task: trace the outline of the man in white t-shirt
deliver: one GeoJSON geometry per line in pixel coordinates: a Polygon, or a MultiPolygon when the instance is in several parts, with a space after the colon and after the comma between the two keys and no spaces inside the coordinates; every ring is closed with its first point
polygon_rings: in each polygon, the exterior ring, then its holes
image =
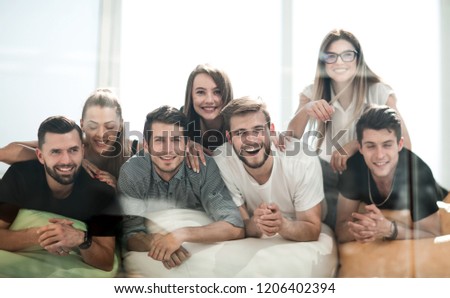
{"type": "Polygon", "coordinates": [[[217,148],[214,153],[214,158],[219,167],[222,176],[232,195],[234,201],[239,208],[245,223],[246,237],[264,237],[278,234],[286,239],[296,241],[317,241],[321,230],[321,217],[322,209],[321,204],[324,198],[321,168],[318,157],[297,140],[293,140],[286,143],[286,149],[282,151],[272,146],[270,141],[271,131],[270,117],[264,104],[248,97],[232,100],[222,111],[228,142],[217,148]]]}

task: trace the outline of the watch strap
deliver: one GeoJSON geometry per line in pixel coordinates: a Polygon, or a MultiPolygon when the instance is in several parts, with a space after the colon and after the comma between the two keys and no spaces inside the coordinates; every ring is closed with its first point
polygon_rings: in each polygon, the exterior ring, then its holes
{"type": "Polygon", "coordinates": [[[88,231],[84,231],[84,239],[83,243],[81,243],[78,247],[81,249],[87,249],[91,246],[92,242],[92,238],[89,232],[88,231]]]}

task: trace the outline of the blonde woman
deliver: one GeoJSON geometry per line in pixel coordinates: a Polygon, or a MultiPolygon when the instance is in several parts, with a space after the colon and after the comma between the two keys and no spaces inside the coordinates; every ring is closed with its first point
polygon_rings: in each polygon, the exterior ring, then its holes
{"type": "MultiPolygon", "coordinates": [[[[132,152],[128,141],[124,140],[122,110],[117,97],[110,89],[97,89],[86,99],[82,112],[82,117],[80,121],[80,125],[84,135],[83,140],[85,151],[83,165],[90,175],[114,187],[116,187],[118,177],[121,165],[129,158],[132,152]]],[[[37,141],[29,142],[14,142],[0,149],[0,161],[10,164],[20,161],[36,159],[35,149],[37,146],[37,141]]]]}

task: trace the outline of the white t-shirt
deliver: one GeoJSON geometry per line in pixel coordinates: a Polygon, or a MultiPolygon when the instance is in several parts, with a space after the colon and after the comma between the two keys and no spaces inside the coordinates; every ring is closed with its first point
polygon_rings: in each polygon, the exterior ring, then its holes
{"type": "MultiPolygon", "coordinates": [[[[333,102],[332,106],[334,107],[335,111],[332,117],[332,121],[327,123],[327,134],[333,138],[341,131],[345,132],[338,139],[338,143],[342,146],[353,140],[356,140],[356,123],[358,118],[353,117],[356,105],[356,100],[352,100],[349,106],[345,110],[338,101],[333,102]],[[331,129],[332,133],[329,135],[331,129]]],[[[389,96],[394,94],[393,90],[389,85],[382,83],[375,83],[368,88],[368,95],[365,100],[365,104],[373,104],[382,105],[386,104],[389,96]]],[[[327,138],[325,138],[321,145],[319,156],[326,161],[330,162],[332,152],[337,149],[329,143],[327,138]]],[[[302,94],[311,99],[313,95],[313,85],[308,85],[302,92],[302,94]]],[[[335,97],[333,90],[331,90],[332,94],[330,96],[335,97]]]]}
{"type": "Polygon", "coordinates": [[[296,219],[295,212],[302,211],[306,211],[322,201],[324,197],[322,172],[319,160],[312,149],[305,149],[300,141],[296,140],[295,142],[286,142],[286,152],[281,152],[272,145],[273,159],[273,166],[271,175],[269,179],[265,184],[261,185],[254,180],[245,169],[243,163],[238,157],[228,142],[225,143],[214,151],[214,158],[220,170],[222,176],[229,190],[236,205],[240,207],[245,203],[250,216],[259,205],[264,202],[268,203],[272,202],[278,205],[283,216],[290,219],[296,219]]]}

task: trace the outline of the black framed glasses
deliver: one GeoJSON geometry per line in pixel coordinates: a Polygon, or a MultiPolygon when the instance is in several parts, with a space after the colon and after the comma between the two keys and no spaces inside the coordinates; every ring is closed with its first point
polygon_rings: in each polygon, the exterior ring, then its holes
{"type": "Polygon", "coordinates": [[[328,64],[332,64],[337,62],[339,56],[343,62],[352,62],[357,57],[358,53],[359,52],[355,51],[351,50],[352,51],[345,51],[339,54],[337,53],[330,52],[326,52],[321,55],[321,61],[322,61],[328,64]]]}
{"type": "Polygon", "coordinates": [[[239,137],[243,139],[247,139],[250,136],[257,137],[263,135],[263,134],[266,130],[266,127],[257,127],[251,130],[239,130],[231,131],[230,133],[232,137],[239,137]]]}

